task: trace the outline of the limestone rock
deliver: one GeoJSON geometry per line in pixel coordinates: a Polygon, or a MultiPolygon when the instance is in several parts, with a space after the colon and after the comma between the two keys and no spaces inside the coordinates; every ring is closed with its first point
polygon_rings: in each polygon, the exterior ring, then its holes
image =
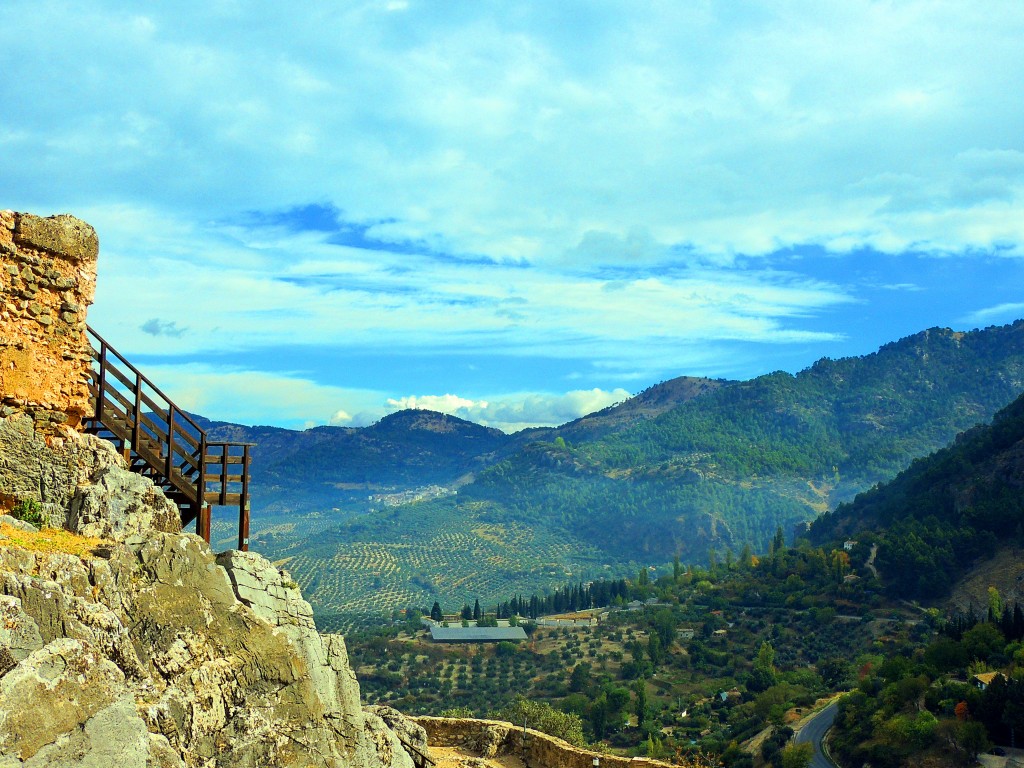
{"type": "MultiPolygon", "coordinates": [[[[31,653],[43,647],[42,637],[34,620],[22,609],[20,599],[7,595],[0,595],[0,645],[4,648],[15,663],[24,659],[31,653]]],[[[1,673],[6,674],[10,667],[1,673]]]]}
{"type": "Polygon", "coordinates": [[[44,747],[55,743],[64,735],[74,731],[115,701],[123,690],[124,675],[116,666],[79,641],[60,638],[31,654],[0,680],[0,751],[27,761],[44,747]]]}
{"type": "MultiPolygon", "coordinates": [[[[372,718],[378,718],[388,730],[392,733],[414,764],[419,762],[416,758],[420,755],[429,755],[427,732],[422,726],[393,708],[383,705],[375,705],[364,708],[364,715],[368,724],[377,722],[372,718]]],[[[404,764],[404,760],[398,757],[399,763],[404,764]]],[[[390,744],[390,739],[385,733],[385,738],[390,744]]]]}
{"type": "Polygon", "coordinates": [[[73,434],[59,441],[48,439],[36,431],[33,419],[24,413],[0,419],[0,488],[13,499],[33,499],[41,504],[47,523],[54,527],[64,527],[84,535],[120,540],[151,530],[174,532],[180,530],[180,517],[177,509],[150,480],[128,470],[123,459],[110,443],[91,435],[73,434]]]}
{"type": "Polygon", "coordinates": [[[357,684],[341,636],[317,634],[305,603],[287,575],[256,554],[228,553],[220,558],[232,568],[221,567],[205,542],[195,535],[153,532],[111,545],[102,558],[80,558],[58,553],[30,552],[0,542],[0,619],[11,620],[9,633],[0,635],[0,648],[10,647],[15,665],[0,677],[0,767],[16,757],[30,765],[146,765],[194,768],[212,766],[335,766],[339,768],[409,768],[412,764],[394,727],[406,742],[425,747],[424,735],[393,711],[362,712],[357,684]],[[32,729],[19,716],[14,700],[32,703],[31,712],[46,713],[32,729]],[[58,681],[60,696],[46,693],[46,674],[58,681]],[[249,605],[238,598],[239,584],[248,584],[249,605]],[[78,704],[62,711],[57,701],[65,697],[78,704]],[[63,670],[79,670],[73,681],[63,670]]]}
{"type": "Polygon", "coordinates": [[[150,480],[121,466],[108,466],[92,475],[90,484],[79,487],[70,503],[66,527],[82,535],[121,541],[133,534],[144,534],[150,531],[174,532],[181,529],[179,511],[150,480]]]}
{"type": "Polygon", "coordinates": [[[370,744],[379,765],[389,768],[414,768],[415,764],[403,745],[397,736],[378,715],[370,711],[364,711],[364,733],[366,741],[370,744]]]}

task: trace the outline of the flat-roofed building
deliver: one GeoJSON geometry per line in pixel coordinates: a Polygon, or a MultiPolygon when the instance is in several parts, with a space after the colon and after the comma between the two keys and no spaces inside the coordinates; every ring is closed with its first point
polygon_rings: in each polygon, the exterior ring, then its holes
{"type": "Polygon", "coordinates": [[[461,643],[514,642],[520,642],[528,639],[523,627],[445,627],[434,624],[430,626],[431,639],[435,642],[461,643]]]}

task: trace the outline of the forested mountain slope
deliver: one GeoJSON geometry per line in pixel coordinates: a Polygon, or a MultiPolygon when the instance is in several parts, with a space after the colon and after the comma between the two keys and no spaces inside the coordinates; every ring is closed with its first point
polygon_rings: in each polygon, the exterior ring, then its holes
{"type": "Polygon", "coordinates": [[[977,560],[992,555],[999,545],[1024,544],[1024,395],[996,414],[990,425],[978,426],[960,435],[953,444],[925,458],[919,459],[892,481],[859,495],[854,501],[819,519],[811,529],[815,541],[854,535],[879,544],[876,563],[889,590],[893,593],[925,598],[944,596],[956,578],[977,560]]]}
{"type": "MultiPolygon", "coordinates": [[[[560,435],[565,440],[574,442],[593,441],[641,422],[653,419],[680,405],[734,383],[728,380],[686,376],[682,376],[653,385],[625,401],[580,418],[549,431],[548,440],[560,435]]],[[[516,438],[522,440],[524,433],[517,433],[516,438]]]]}
{"type": "Polygon", "coordinates": [[[583,544],[606,550],[612,559],[667,559],[678,553],[688,560],[704,561],[709,546],[738,550],[746,542],[763,551],[775,529],[809,519],[898,472],[916,458],[944,446],[959,432],[991,418],[995,411],[1024,391],[1024,320],[1011,325],[966,333],[934,328],[885,346],[865,357],[820,361],[795,376],[781,372],[718,388],[649,420],[640,421],[596,440],[577,443],[535,443],[492,466],[459,492],[458,506],[486,504],[493,520],[551,526],[577,537],[583,544]]]}
{"type": "Polygon", "coordinates": [[[340,507],[353,511],[364,511],[369,494],[398,492],[429,485],[457,486],[506,455],[531,442],[562,437],[575,441],[591,440],[661,414],[679,404],[709,393],[730,382],[685,376],[657,384],[622,402],[556,428],[529,429],[510,435],[446,414],[425,410],[404,410],[389,415],[364,428],[322,426],[300,431],[267,426],[246,426],[194,417],[207,431],[210,439],[253,443],[253,511],[254,515],[302,512],[340,507]]]}
{"type": "Polygon", "coordinates": [[[254,512],[298,512],[340,506],[353,499],[365,500],[368,494],[435,484],[450,485],[466,474],[486,467],[503,451],[514,447],[511,436],[450,415],[424,410],[407,410],[394,413],[366,428],[320,427],[299,431],[264,426],[251,427],[199,419],[211,439],[254,443],[252,468],[254,512]]]}

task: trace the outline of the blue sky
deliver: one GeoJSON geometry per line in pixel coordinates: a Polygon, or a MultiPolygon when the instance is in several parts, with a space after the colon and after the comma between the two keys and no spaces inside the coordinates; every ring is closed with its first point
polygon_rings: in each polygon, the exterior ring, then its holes
{"type": "Polygon", "coordinates": [[[867,353],[895,338],[935,325],[969,330],[1024,317],[1024,4],[1015,2],[418,2],[414,0],[282,4],[212,0],[143,4],[102,0],[5,0],[0,9],[0,207],[43,214],[70,212],[94,224],[101,239],[99,288],[89,321],[184,406],[213,418],[285,426],[366,424],[399,407],[433,407],[504,429],[561,423],[679,374],[744,378],[779,369],[796,371],[820,357],[867,353]]]}

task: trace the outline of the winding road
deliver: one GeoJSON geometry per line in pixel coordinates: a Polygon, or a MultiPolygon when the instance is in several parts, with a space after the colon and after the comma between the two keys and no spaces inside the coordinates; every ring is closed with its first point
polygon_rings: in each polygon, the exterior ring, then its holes
{"type": "Polygon", "coordinates": [[[809,768],[836,768],[836,764],[822,751],[822,740],[826,732],[832,725],[837,714],[837,702],[834,701],[806,722],[795,737],[795,743],[811,743],[814,748],[814,753],[809,768]]]}

